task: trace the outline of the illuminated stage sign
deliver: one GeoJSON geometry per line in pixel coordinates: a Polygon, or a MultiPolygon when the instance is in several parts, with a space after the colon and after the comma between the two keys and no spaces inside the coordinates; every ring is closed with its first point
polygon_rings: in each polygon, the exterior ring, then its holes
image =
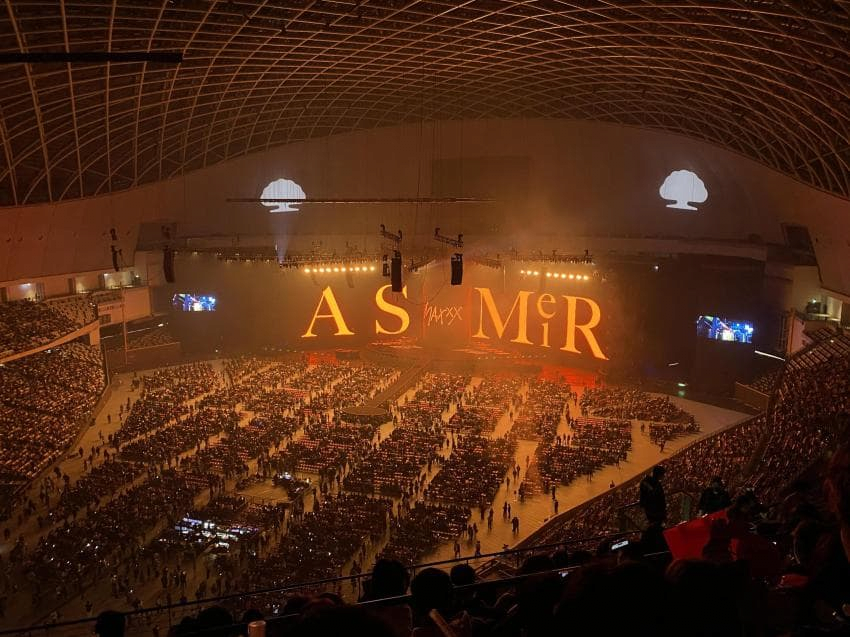
{"type": "Polygon", "coordinates": [[[426,302],[424,307],[423,316],[423,320],[426,327],[434,325],[451,326],[455,321],[460,322],[463,320],[463,306],[453,306],[437,307],[426,302]]]}
{"type": "MultiPolygon", "coordinates": [[[[602,313],[597,302],[587,297],[551,294],[522,290],[517,293],[509,310],[501,312],[492,293],[488,287],[473,287],[468,310],[462,306],[435,306],[425,303],[423,313],[424,327],[442,327],[463,322],[464,313],[471,317],[470,336],[474,339],[495,339],[523,345],[551,348],[554,335],[549,326],[563,326],[563,332],[558,342],[560,351],[583,355],[578,345],[586,346],[594,358],[608,361],[593,331],[601,323],[602,313]],[[539,338],[532,334],[539,324],[539,338]],[[535,329],[530,330],[530,319],[535,329]]],[[[320,335],[349,336],[355,335],[331,287],[327,286],[323,290],[307,327],[301,338],[315,338],[320,335]]],[[[377,290],[374,297],[375,307],[387,316],[374,321],[374,333],[378,335],[403,335],[410,329],[411,319],[408,310],[386,298],[390,285],[384,285],[377,290]]],[[[408,299],[406,286],[401,295],[408,299]]]]}

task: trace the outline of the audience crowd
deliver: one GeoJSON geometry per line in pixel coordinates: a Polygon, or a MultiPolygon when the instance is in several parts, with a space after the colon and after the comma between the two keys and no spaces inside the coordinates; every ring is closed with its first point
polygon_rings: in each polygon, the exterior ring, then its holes
{"type": "Polygon", "coordinates": [[[46,299],[43,303],[48,306],[53,310],[63,314],[77,327],[88,325],[97,319],[97,304],[87,295],[82,295],[79,294],[75,295],[46,299]]]}
{"type": "MultiPolygon", "coordinates": [[[[398,538],[416,536],[418,530],[441,513],[418,505],[390,523],[393,529],[412,527],[391,540],[384,554],[388,559],[380,559],[365,587],[364,600],[409,594],[399,607],[347,607],[334,594],[321,597],[295,596],[281,604],[290,621],[268,625],[273,634],[327,635],[363,630],[374,635],[448,634],[463,635],[633,634],[642,635],[848,635],[847,603],[850,598],[850,564],[839,533],[850,537],[850,449],[847,445],[850,357],[833,357],[825,367],[790,369],[782,379],[773,411],[694,443],[662,463],[661,480],[667,492],[684,491],[699,499],[700,513],[716,511],[706,493],[720,494],[719,508],[732,502],[723,519],[713,522],[701,548],[692,558],[658,553],[660,536],[651,524],[638,539],[624,543],[597,539],[600,534],[619,530],[621,509],[636,500],[637,480],[594,499],[550,524],[534,543],[572,541],[567,548],[527,559],[517,571],[520,580],[468,589],[476,579],[476,572],[461,564],[448,573],[435,569],[421,569],[411,581],[403,563],[417,559],[398,538]],[[833,456],[822,491],[818,486],[825,463],[811,464],[843,433],[844,447],[833,456]],[[725,493],[725,484],[737,495],[730,500],[725,493]]],[[[585,425],[576,417],[572,428],[580,442],[594,440],[599,432],[579,432],[585,425]]],[[[187,631],[210,625],[209,616],[186,620],[187,631]]],[[[666,526],[678,522],[678,511],[667,510],[666,526]]],[[[226,612],[218,620],[226,624],[226,612]]]]}
{"type": "Polygon", "coordinates": [[[517,440],[512,435],[496,439],[473,435],[465,435],[449,441],[451,454],[424,492],[425,499],[434,502],[464,506],[489,506],[509,469],[513,468],[517,440]]]}
{"type": "Polygon", "coordinates": [[[375,443],[362,460],[344,479],[344,488],[348,490],[408,498],[421,489],[425,481],[427,472],[422,470],[427,466],[429,472],[440,457],[439,453],[446,441],[445,426],[442,415],[456,403],[469,380],[465,377],[449,374],[428,374],[423,378],[412,399],[404,404],[393,418],[398,424],[388,437],[379,444],[375,443]]]}
{"type": "Polygon", "coordinates": [[[562,421],[569,403],[576,397],[569,384],[534,378],[530,380],[525,397],[525,401],[521,406],[515,420],[512,431],[519,439],[540,441],[549,444],[555,439],[559,425],[562,421]]]}
{"type": "MultiPolygon", "coordinates": [[[[346,572],[354,578],[368,567],[367,556],[382,557],[362,589],[365,599],[408,592],[407,566],[420,561],[438,546],[475,533],[470,519],[486,512],[507,473],[520,474],[514,460],[518,438],[539,441],[534,459],[528,458],[520,496],[566,483],[625,459],[632,445],[632,419],[645,420],[644,430],[656,444],[699,430],[695,420],[666,397],[609,387],[586,390],[580,399],[567,384],[532,378],[525,392],[521,381],[489,378],[475,387],[468,376],[426,373],[412,398],[391,409],[393,431],[382,439],[382,424],[349,422],[338,413],[342,407],[373,399],[399,376],[397,371],[366,364],[279,362],[244,357],[227,361],[219,373],[206,363],[171,368],[138,378],[139,400],[120,409],[120,431],[96,450],[78,450],[88,469],[74,483],[60,471],[42,481],[41,537],[33,547],[20,537],[6,560],[0,588],[25,587],[34,608],[84,594],[95,581],[111,578],[113,595],[138,608],[141,587],[159,579],[162,604],[188,600],[193,585],[195,598],[334,577],[346,572]],[[276,477],[294,472],[319,476],[285,506],[253,503],[227,486],[230,479],[276,477]],[[494,439],[491,425],[506,413],[513,426],[507,435],[494,439]],[[207,573],[186,573],[204,555],[207,573]]],[[[647,527],[636,506],[639,477],[555,519],[533,538],[534,543],[570,542],[568,550],[529,559],[518,571],[525,578],[505,588],[467,590],[475,571],[457,567],[451,574],[426,568],[410,584],[409,606],[374,612],[346,607],[334,593],[321,598],[258,595],[250,603],[294,612],[294,634],[322,635],[362,630],[380,635],[436,634],[443,618],[457,635],[548,634],[567,626],[572,634],[681,634],[683,622],[703,635],[780,634],[762,630],[768,620],[778,625],[793,613],[792,626],[823,625],[825,615],[813,613],[813,598],[840,612],[839,596],[826,592],[820,569],[831,564],[828,581],[845,596],[847,567],[838,542],[825,546],[835,522],[812,495],[811,482],[788,483],[813,468],[813,461],[839,440],[837,425],[850,409],[850,357],[833,353],[826,366],[795,361],[780,379],[772,411],[690,445],[664,461],[661,483],[668,494],[663,524],[670,527],[691,512],[716,510],[706,493],[732,496],[728,527],[717,525],[701,558],[682,561],[642,557],[665,547],[657,518],[647,527]],[[732,550],[731,539],[752,529],[795,559],[776,563],[770,577],[754,578],[732,550]],[[620,530],[626,519],[647,528],[623,550],[594,538],[620,530]],[[761,603],[790,600],[784,616],[771,618],[761,603]],[[613,599],[620,605],[617,613],[605,612],[613,599]]],[[[32,387],[44,390],[45,373],[30,356],[20,368],[0,367],[11,388],[0,410],[26,411],[20,378],[34,378],[32,387]]],[[[89,387],[81,375],[88,354],[79,349],[79,370],[54,376],[72,401],[89,387]]],[[[204,613],[174,633],[204,626],[204,613]]],[[[226,624],[227,611],[220,609],[216,625],[226,624]]],[[[39,407],[30,412],[39,416],[55,413],[39,407]]],[[[850,479],[843,474],[832,479],[846,486],[850,479]]]]}
{"type": "Polygon", "coordinates": [[[663,447],[665,443],[681,436],[692,435],[699,433],[700,429],[699,425],[693,421],[687,422],[674,422],[670,423],[664,422],[649,422],[643,429],[653,443],[663,447]]]}
{"type": "Polygon", "coordinates": [[[586,476],[589,481],[595,472],[607,465],[618,464],[625,460],[632,444],[631,425],[629,421],[590,417],[578,417],[570,420],[572,434],[568,435],[566,443],[558,436],[552,444],[545,447],[538,453],[539,471],[544,483],[544,490],[549,485],[568,484],[581,476],[586,476]]]}
{"type": "MultiPolygon", "coordinates": [[[[218,377],[209,363],[196,363],[165,368],[150,375],[144,375],[137,381],[141,389],[140,396],[133,404],[113,439],[115,445],[128,442],[142,435],[171,423],[176,423],[180,416],[189,413],[189,405],[185,402],[204,394],[210,392],[218,386],[218,377]]],[[[119,417],[123,418],[123,409],[119,417]]]]}
{"type": "Polygon", "coordinates": [[[411,566],[420,562],[431,551],[448,542],[453,542],[467,531],[467,523],[472,513],[469,507],[451,505],[445,506],[419,501],[409,508],[401,507],[398,517],[393,518],[390,525],[390,539],[377,558],[387,558],[397,560],[406,566],[411,566]]]}
{"type": "Polygon", "coordinates": [[[207,443],[209,438],[227,429],[233,430],[239,424],[239,416],[235,412],[210,408],[196,410],[192,409],[190,415],[177,421],[175,424],[163,427],[151,433],[144,435],[121,447],[119,457],[120,459],[152,467],[164,464],[171,467],[172,461],[176,463],[180,454],[193,448],[200,452],[201,445],[207,443]]]}
{"type": "MultiPolygon", "coordinates": [[[[347,605],[337,593],[303,590],[284,596],[265,595],[247,598],[237,608],[213,607],[187,617],[172,629],[175,637],[199,633],[224,637],[240,634],[247,622],[261,620],[267,612],[277,612],[280,616],[266,619],[265,632],[273,637],[366,634],[382,637],[449,635],[460,637],[565,634],[583,636],[610,635],[728,637],[803,637],[848,635],[848,601],[850,597],[850,547],[841,539],[850,536],[850,451],[845,428],[843,445],[803,483],[795,482],[782,506],[769,506],[748,490],[722,505],[727,507],[692,549],[658,550],[658,536],[648,531],[631,535],[631,540],[595,537],[523,556],[511,578],[483,581],[470,565],[458,563],[449,570],[422,568],[410,573],[403,558],[386,551],[364,583],[360,606],[347,605]]],[[[766,422],[758,418],[717,436],[725,439],[719,450],[742,441],[750,450],[753,431],[769,432],[766,422]]],[[[702,442],[683,451],[695,459],[710,450],[694,451],[702,442]]],[[[663,480],[680,471],[670,460],[663,480]]],[[[402,518],[390,526],[405,524],[402,518]]]]}
{"type": "Polygon", "coordinates": [[[173,471],[164,472],[128,490],[103,506],[74,521],[61,524],[40,539],[34,548],[26,550],[20,540],[9,556],[9,565],[13,570],[13,578],[30,583],[33,608],[38,606],[44,601],[60,601],[81,593],[97,579],[107,576],[137,547],[144,543],[145,536],[163,518],[173,523],[185,511],[190,509],[196,490],[189,486],[183,476],[173,471]]]}
{"type": "Polygon", "coordinates": [[[512,416],[514,411],[523,400],[517,393],[524,379],[518,377],[493,376],[484,378],[479,384],[466,390],[461,403],[457,405],[457,409],[448,422],[448,428],[465,433],[470,433],[478,435],[492,432],[505,412],[512,416]]]}
{"type": "Polygon", "coordinates": [[[836,438],[835,418],[850,411],[850,355],[845,338],[822,340],[815,349],[788,366],[778,386],[769,416],[770,427],[764,448],[760,454],[751,486],[764,498],[770,501],[777,497],[783,482],[776,476],[794,476],[804,470],[821,451],[835,445],[836,438]]]}
{"type": "MultiPolygon", "coordinates": [[[[166,345],[178,342],[176,338],[166,325],[147,328],[141,328],[135,329],[128,327],[127,338],[127,349],[139,349],[166,345]]],[[[106,351],[118,350],[123,349],[125,345],[124,337],[121,333],[101,339],[106,351]]]]}
{"type": "MultiPolygon", "coordinates": [[[[85,323],[77,321],[75,314],[67,313],[61,308],[48,303],[23,300],[0,303],[0,358],[46,345],[82,327],[85,323]]],[[[92,314],[88,323],[95,318],[92,314]]]]}
{"type": "Polygon", "coordinates": [[[98,349],[79,342],[71,342],[0,366],[0,483],[9,484],[24,482],[33,478],[61,456],[77,436],[82,426],[89,424],[93,410],[103,391],[105,383],[104,369],[98,349]]]}
{"type": "Polygon", "coordinates": [[[620,419],[634,419],[659,422],[677,422],[692,423],[694,418],[675,404],[669,397],[650,394],[641,390],[606,386],[586,389],[582,395],[579,404],[583,414],[620,419]]]}
{"type": "Polygon", "coordinates": [[[270,587],[322,579],[337,576],[344,565],[353,559],[363,560],[368,547],[379,540],[386,531],[393,504],[389,499],[375,498],[358,494],[342,494],[335,496],[328,496],[316,503],[313,511],[305,513],[301,519],[290,525],[288,533],[274,553],[256,565],[251,580],[257,588],[270,587]]]}
{"type": "MultiPolygon", "coordinates": [[[[73,516],[82,509],[89,510],[98,506],[102,498],[110,496],[130,482],[143,472],[131,463],[122,462],[116,459],[110,459],[92,468],[89,472],[85,473],[74,483],[68,482],[68,486],[59,493],[57,504],[48,511],[45,522],[47,526],[51,526],[57,522],[73,516]]],[[[50,498],[46,496],[46,502],[50,504],[50,498]]]]}
{"type": "Polygon", "coordinates": [[[756,377],[753,381],[749,383],[749,386],[758,391],[769,396],[772,393],[778,381],[781,377],[782,371],[781,367],[778,369],[767,372],[756,377]]]}

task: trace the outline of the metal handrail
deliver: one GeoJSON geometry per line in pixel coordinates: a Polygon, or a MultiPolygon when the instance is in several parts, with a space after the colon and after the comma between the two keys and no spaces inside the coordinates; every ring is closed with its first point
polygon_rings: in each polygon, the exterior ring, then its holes
{"type": "MultiPolygon", "coordinates": [[[[173,604],[139,609],[125,612],[125,617],[143,616],[150,613],[158,613],[250,597],[273,594],[283,594],[295,590],[319,587],[324,585],[363,580],[372,576],[370,571],[354,575],[338,576],[296,583],[283,586],[247,591],[173,604]]],[[[551,551],[571,545],[617,538],[633,534],[633,532],[618,532],[559,542],[501,551],[421,563],[405,567],[413,573],[422,569],[496,558],[539,551],[551,551]]],[[[0,635],[16,634],[31,631],[52,629],[82,624],[93,621],[93,617],[66,621],[0,630],[0,635]]]]}
{"type": "MultiPolygon", "coordinates": [[[[461,593],[487,588],[496,588],[519,583],[529,578],[555,574],[563,576],[579,569],[582,565],[572,565],[546,570],[481,581],[454,587],[454,591],[461,593]]],[[[0,630],[0,635],[27,633],[42,630],[46,631],[94,622],[96,618],[90,617],[81,619],[27,627],[0,630]]],[[[404,595],[359,601],[354,605],[363,606],[388,606],[410,602],[412,597],[409,593],[404,595]]],[[[226,631],[230,628],[240,628],[245,626],[245,622],[237,622],[229,625],[194,631],[190,635],[197,636],[214,632],[226,631]]],[[[286,620],[293,620],[299,616],[297,613],[282,615],[274,615],[264,618],[268,624],[286,620]]],[[[652,559],[670,556],[669,551],[645,554],[644,558],[652,559]]],[[[236,597],[243,597],[247,594],[238,594],[203,600],[205,602],[217,601],[236,597]]],[[[124,617],[133,617],[152,609],[124,612],[124,617]]],[[[586,538],[572,542],[590,541],[595,538],[586,538]]],[[[620,533],[600,537],[611,537],[625,535],[620,533]]],[[[152,610],[162,611],[167,607],[158,607],[152,610]]],[[[180,604],[179,607],[184,608],[191,604],[180,604]]],[[[558,546],[566,543],[558,543],[550,546],[558,546]]],[[[304,588],[303,584],[294,588],[304,588]]],[[[350,579],[349,577],[332,579],[350,579]]]]}

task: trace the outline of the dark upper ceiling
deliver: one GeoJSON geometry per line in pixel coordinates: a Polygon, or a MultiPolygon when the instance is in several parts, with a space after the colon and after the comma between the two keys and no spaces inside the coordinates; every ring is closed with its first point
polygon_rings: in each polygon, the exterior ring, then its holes
{"type": "Polygon", "coordinates": [[[0,205],[56,201],[129,188],[288,142],[353,130],[427,119],[514,117],[553,117],[608,121],[676,132],[721,145],[821,189],[850,198],[850,2],[843,0],[644,0],[526,0],[349,0],[244,1],[212,0],[6,0],[0,11],[0,52],[177,50],[185,53],[178,67],[139,63],[7,65],[0,67],[0,205]]]}

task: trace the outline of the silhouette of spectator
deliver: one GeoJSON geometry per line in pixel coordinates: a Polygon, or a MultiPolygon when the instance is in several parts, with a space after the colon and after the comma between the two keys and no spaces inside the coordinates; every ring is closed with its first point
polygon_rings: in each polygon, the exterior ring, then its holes
{"type": "MultiPolygon", "coordinates": [[[[364,601],[382,599],[402,596],[406,593],[410,580],[408,572],[400,562],[396,560],[382,558],[377,560],[370,579],[363,584],[367,591],[363,597],[364,601]]],[[[404,604],[377,607],[374,611],[377,616],[388,625],[396,637],[405,637],[410,634],[412,627],[412,614],[409,606],[404,604]]]]}
{"type": "Polygon", "coordinates": [[[411,601],[414,613],[414,623],[418,626],[431,626],[431,620],[427,617],[430,611],[435,610],[445,617],[451,610],[453,603],[453,586],[449,574],[436,568],[426,568],[417,574],[412,580],[410,588],[411,592],[411,601]]]}
{"type": "Polygon", "coordinates": [[[94,629],[95,634],[99,637],[123,637],[125,630],[125,617],[123,613],[111,610],[107,610],[100,613],[97,618],[94,629]]]}
{"type": "Polygon", "coordinates": [[[647,520],[650,525],[662,525],[667,516],[667,509],[666,498],[663,486],[661,480],[665,472],[664,466],[656,465],[649,474],[641,481],[639,489],[640,497],[639,501],[640,507],[644,510],[647,520]]]}
{"type": "Polygon", "coordinates": [[[361,606],[342,606],[328,605],[315,608],[304,613],[290,634],[294,637],[338,637],[342,635],[367,635],[371,637],[394,637],[394,633],[387,624],[372,612],[361,606]]]}
{"type": "Polygon", "coordinates": [[[845,444],[836,451],[830,463],[825,480],[825,489],[829,506],[839,522],[841,541],[848,560],[850,560],[850,445],[845,444]]]}
{"type": "Polygon", "coordinates": [[[728,492],[724,486],[721,477],[715,476],[708,487],[702,492],[698,507],[700,514],[709,514],[726,508],[731,505],[731,500],[728,492]]]}

